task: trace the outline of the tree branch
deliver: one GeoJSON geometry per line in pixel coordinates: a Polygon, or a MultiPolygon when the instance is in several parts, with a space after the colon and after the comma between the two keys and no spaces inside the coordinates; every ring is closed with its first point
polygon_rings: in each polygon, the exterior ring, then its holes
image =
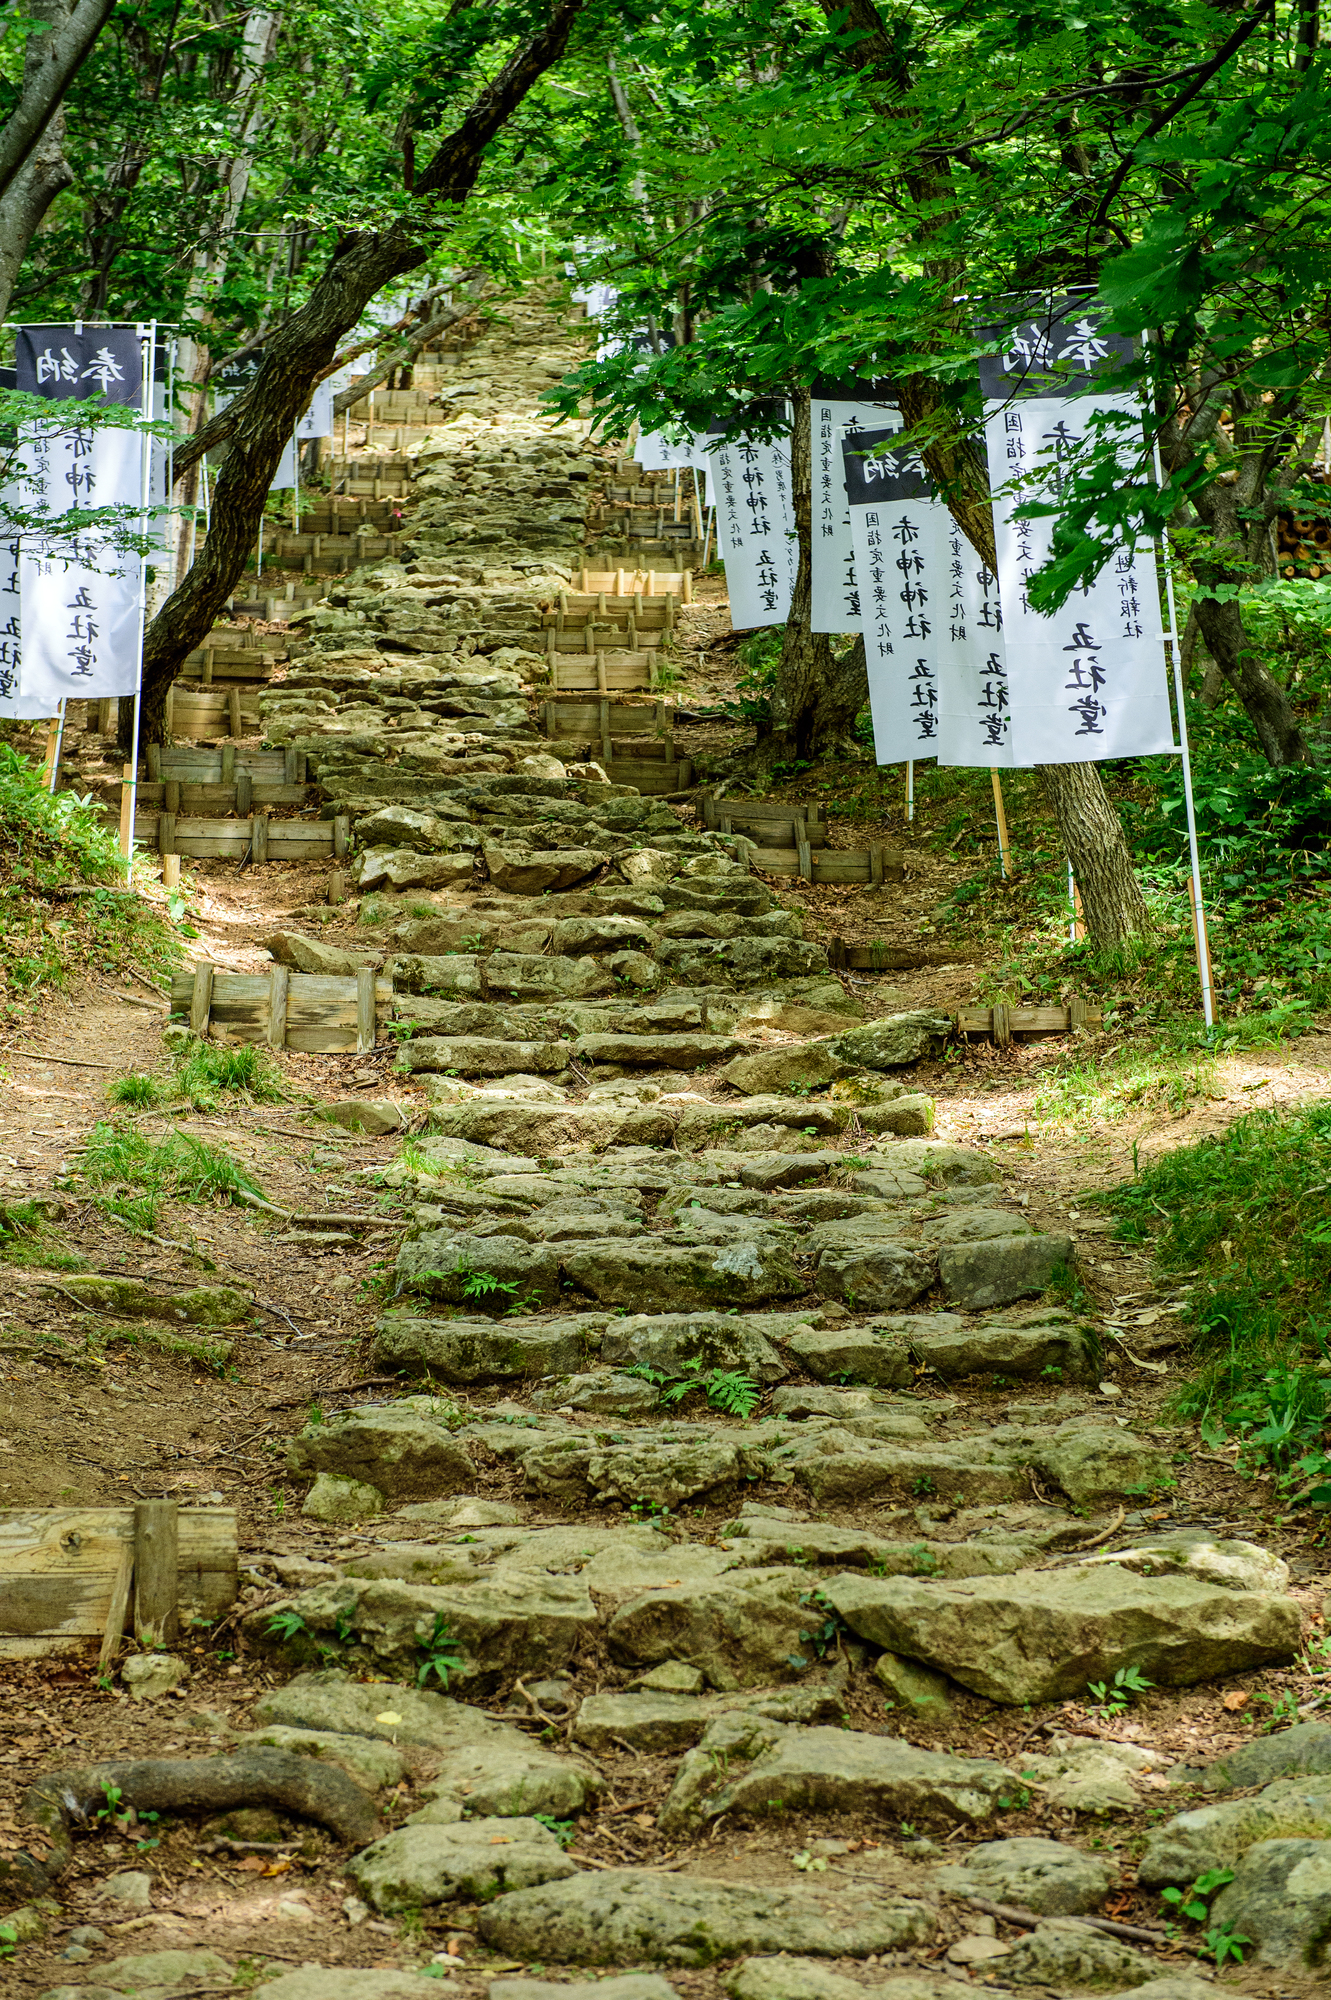
{"type": "Polygon", "coordinates": [[[2,197],[35,148],[49,120],[63,98],[75,74],[86,59],[111,12],[115,0],[77,0],[64,26],[44,39],[42,62],[27,80],[15,109],[0,134],[0,193],[2,197]]]}
{"type": "Polygon", "coordinates": [[[1091,226],[1104,226],[1109,210],[1135,164],[1138,150],[1160,132],[1200,91],[1205,85],[1241,47],[1274,8],[1277,0],[1260,0],[1251,16],[1237,27],[1209,63],[1198,72],[1191,83],[1156,117],[1134,143],[1133,151],[1115,173],[1102,199],[1091,226]]]}

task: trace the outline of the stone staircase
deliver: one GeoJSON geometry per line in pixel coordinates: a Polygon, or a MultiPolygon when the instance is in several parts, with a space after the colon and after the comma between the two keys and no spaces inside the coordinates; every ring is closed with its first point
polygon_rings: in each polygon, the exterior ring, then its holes
{"type": "MultiPolygon", "coordinates": [[[[1033,1911],[1025,1944],[989,1942],[1011,1983],[1151,1990],[1156,1961],[1074,1918],[1102,1909],[1114,1871],[1067,1840],[1028,1837],[1031,1810],[1065,1835],[1075,1810],[1144,1811],[1157,1757],[1064,1727],[1014,1758],[953,1753],[981,1716],[1076,1699],[1129,1664],[1157,1686],[1179,1687],[1290,1657],[1300,1625],[1283,1563],[1160,1512],[1175,1475],[1164,1436],[1139,1433],[1098,1390],[1105,1362],[1092,1329],[1048,1291],[1076,1262],[1071,1237],[1034,1231],[989,1156],[933,1137],[933,1105],[911,1076],[948,1038],[948,1017],[855,998],[748,863],[752,842],[556,755],[535,728],[544,667],[543,608],[572,585],[597,456],[549,431],[533,395],[559,344],[542,305],[526,360],[484,377],[474,350],[475,407],[417,451],[398,556],[355,573],[291,621],[303,648],[260,697],[265,741],[304,759],[326,812],[350,819],[365,949],[351,953],[293,933],[272,942],[283,962],[335,973],[375,960],[391,980],[402,1070],[424,1081],[429,1117],[376,1179],[409,1207],[369,1364],[403,1391],[362,1392],[292,1435],[285,1460],[322,1555],[255,1561],[244,1634],[281,1674],[246,1741],[331,1759],[382,1800],[392,1827],[349,1862],[351,1922],[417,1913],[530,1967],[630,1967],[623,2000],[672,2000],[653,1970],[743,1960],[725,1976],[738,2000],[854,2000],[863,1988],[809,1961],[858,1961],[901,2000],[952,1992],[936,1963],[970,1897],[1033,1911]],[[795,1821],[828,1865],[777,1885],[747,1876],[721,1834],[795,1821]]],[[[402,1108],[368,1099],[342,1108],[352,1126],[391,1132],[402,1108]]],[[[520,2000],[568,1993],[527,1980],[520,2000]]]]}

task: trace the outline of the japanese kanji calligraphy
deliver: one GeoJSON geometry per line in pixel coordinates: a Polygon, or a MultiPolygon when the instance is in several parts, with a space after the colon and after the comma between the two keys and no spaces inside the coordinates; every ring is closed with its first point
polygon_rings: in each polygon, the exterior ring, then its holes
{"type": "Polygon", "coordinates": [[[788,614],[798,558],[790,480],[790,448],[788,438],[766,445],[746,438],[716,439],[709,448],[715,480],[719,546],[725,566],[732,629],[741,630],[784,622],[788,614]]]}
{"type": "Polygon", "coordinates": [[[860,630],[860,612],[849,509],[845,501],[844,478],[837,441],[839,432],[866,429],[881,433],[900,429],[899,413],[891,402],[870,400],[875,384],[815,384],[811,407],[812,447],[812,570],[811,631],[849,633],[860,630]]]}

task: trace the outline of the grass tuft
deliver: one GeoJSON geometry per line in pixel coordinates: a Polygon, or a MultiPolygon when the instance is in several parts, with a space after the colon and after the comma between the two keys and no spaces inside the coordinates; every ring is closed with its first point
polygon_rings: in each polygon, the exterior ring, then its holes
{"type": "Polygon", "coordinates": [[[79,1171],[82,1181],[109,1210],[138,1228],[156,1229],[160,1203],[166,1199],[235,1201],[240,1192],[262,1193],[257,1183],[232,1156],[188,1135],[175,1133],[155,1143],[133,1128],[102,1122],[95,1126],[83,1154],[79,1171]]]}

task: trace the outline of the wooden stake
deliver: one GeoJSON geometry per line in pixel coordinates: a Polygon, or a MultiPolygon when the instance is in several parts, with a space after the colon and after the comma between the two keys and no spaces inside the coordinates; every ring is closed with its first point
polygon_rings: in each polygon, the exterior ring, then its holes
{"type": "Polygon", "coordinates": [[[167,889],[175,889],[179,886],[181,857],[175,853],[164,853],[161,858],[161,879],[163,887],[167,889]]]}
{"type": "Polygon", "coordinates": [[[287,1009],[289,993],[289,971],[287,967],[275,964],[269,974],[269,998],[268,1043],[275,1048],[286,1046],[287,1009]]]}
{"type": "Polygon", "coordinates": [[[373,1051],[376,1041],[377,1030],[376,1013],[376,982],[374,970],[369,967],[361,967],[357,974],[357,1053],[367,1053],[373,1051]]]}
{"type": "Polygon", "coordinates": [[[134,1565],[134,1543],[127,1542],[123,1549],[113,1583],[106,1625],[99,1657],[99,1671],[104,1674],[108,1672],[114,1660],[123,1636],[134,1565]]]}
{"type": "Polygon", "coordinates": [[[207,1036],[215,970],[211,962],[203,961],[195,965],[190,1012],[190,1028],[192,1033],[202,1038],[207,1036]]]}
{"type": "Polygon", "coordinates": [[[1009,838],[1000,778],[997,767],[991,767],[991,774],[1001,871],[1005,880],[1011,875],[1009,838]]]}
{"type": "Polygon", "coordinates": [[[121,855],[128,860],[131,850],[133,831],[133,801],[134,767],[126,761],[122,768],[122,792],[120,813],[119,846],[121,855]]]}
{"type": "Polygon", "coordinates": [[[134,1629],[141,1643],[173,1644],[178,1636],[178,1537],[177,1502],[166,1500],[138,1502],[134,1510],[134,1629]]]}

